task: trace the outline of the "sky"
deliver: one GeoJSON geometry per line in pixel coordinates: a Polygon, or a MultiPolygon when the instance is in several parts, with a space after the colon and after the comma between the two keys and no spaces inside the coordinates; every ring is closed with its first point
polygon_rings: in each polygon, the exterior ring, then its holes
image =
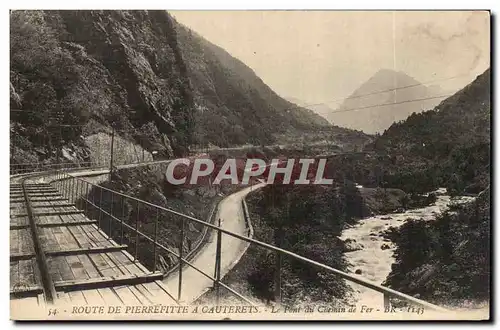
{"type": "Polygon", "coordinates": [[[293,97],[308,103],[323,103],[334,108],[345,98],[380,69],[391,69],[402,71],[423,83],[439,85],[446,91],[455,91],[464,86],[489,67],[490,57],[490,36],[489,13],[482,11],[401,11],[395,12],[385,11],[170,11],[172,15],[180,22],[227,51],[253,69],[262,80],[281,96],[287,98],[293,97]]]}

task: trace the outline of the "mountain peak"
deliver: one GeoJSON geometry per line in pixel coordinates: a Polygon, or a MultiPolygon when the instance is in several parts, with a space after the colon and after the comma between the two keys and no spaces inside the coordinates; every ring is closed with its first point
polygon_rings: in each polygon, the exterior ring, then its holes
{"type": "Polygon", "coordinates": [[[370,133],[381,133],[393,123],[404,119],[414,112],[418,113],[423,111],[432,109],[440,100],[432,97],[440,95],[441,90],[437,85],[427,86],[402,71],[397,71],[390,69],[384,68],[379,70],[349,96],[344,101],[336,111],[330,114],[328,118],[333,124],[370,133]],[[422,100],[418,101],[413,102],[413,100],[422,100]]]}

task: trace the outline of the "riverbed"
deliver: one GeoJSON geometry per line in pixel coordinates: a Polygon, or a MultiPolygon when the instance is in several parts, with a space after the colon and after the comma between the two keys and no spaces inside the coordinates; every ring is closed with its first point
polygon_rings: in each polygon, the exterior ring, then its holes
{"type": "MultiPolygon", "coordinates": [[[[380,284],[382,284],[390,273],[392,264],[395,262],[394,251],[396,246],[389,240],[383,237],[382,233],[391,226],[396,228],[402,225],[410,219],[422,219],[426,221],[431,221],[435,220],[437,215],[448,209],[449,203],[463,203],[472,201],[475,197],[461,196],[452,198],[446,194],[446,188],[441,188],[436,191],[437,199],[433,205],[421,208],[409,210],[399,213],[395,213],[384,215],[378,215],[362,219],[355,225],[344,230],[340,238],[343,240],[349,239],[355,241],[350,244],[361,249],[354,251],[345,253],[346,259],[350,265],[349,272],[358,274],[364,278],[380,284]]],[[[347,282],[353,290],[353,303],[362,304],[380,304],[384,301],[382,294],[359,285],[347,282]]]]}

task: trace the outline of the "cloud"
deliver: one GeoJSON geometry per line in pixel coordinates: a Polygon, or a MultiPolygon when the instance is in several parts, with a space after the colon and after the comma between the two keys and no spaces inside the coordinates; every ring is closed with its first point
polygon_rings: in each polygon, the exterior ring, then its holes
{"type": "MultiPolygon", "coordinates": [[[[454,43],[460,43],[462,51],[469,52],[472,56],[470,62],[464,71],[471,72],[477,68],[483,57],[483,52],[477,43],[477,40],[484,35],[484,29],[481,29],[481,25],[485,23],[477,20],[479,19],[485,19],[476,13],[472,12],[467,17],[464,23],[461,27],[461,30],[452,32],[443,25],[439,26],[440,22],[432,21],[421,23],[414,27],[409,29],[409,34],[415,37],[430,39],[438,43],[437,49],[446,50],[454,47],[454,43]]],[[[460,56],[460,54],[456,54],[456,56],[460,56]]]]}

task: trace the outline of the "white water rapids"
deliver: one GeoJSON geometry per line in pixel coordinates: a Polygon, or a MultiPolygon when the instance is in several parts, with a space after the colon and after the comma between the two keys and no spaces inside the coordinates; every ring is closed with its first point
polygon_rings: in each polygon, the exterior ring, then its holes
{"type": "MultiPolygon", "coordinates": [[[[344,230],[340,238],[344,240],[348,239],[356,241],[352,245],[359,245],[360,250],[345,253],[346,259],[350,265],[349,272],[361,272],[360,276],[380,284],[385,281],[391,270],[391,266],[395,261],[393,254],[396,246],[388,240],[382,237],[382,233],[390,227],[398,227],[402,225],[410,219],[423,219],[427,221],[435,220],[436,216],[446,210],[450,203],[463,203],[474,200],[474,197],[467,197],[463,196],[452,198],[446,195],[446,189],[441,188],[436,191],[437,199],[433,205],[421,208],[409,210],[405,212],[380,215],[362,219],[354,226],[344,230]],[[387,244],[386,249],[382,249],[383,244],[387,244]]],[[[379,304],[383,302],[383,295],[375,291],[353,283],[347,282],[354,291],[354,297],[357,305],[366,304],[368,305],[379,304]]]]}

